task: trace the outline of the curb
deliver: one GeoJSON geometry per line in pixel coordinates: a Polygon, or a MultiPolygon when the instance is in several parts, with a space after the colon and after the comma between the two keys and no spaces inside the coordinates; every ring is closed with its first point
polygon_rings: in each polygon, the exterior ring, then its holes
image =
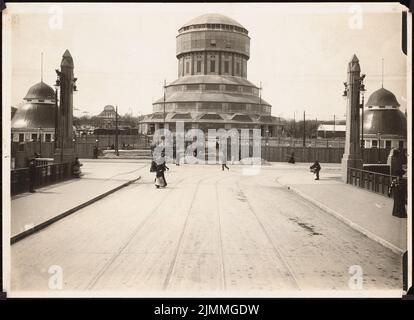
{"type": "Polygon", "coordinates": [[[128,181],[119,186],[91,199],[60,214],[37,225],[14,236],[10,240],[11,245],[45,228],[58,221],[87,206],[88,206],[101,199],[141,179],[141,175],[138,178],[128,181]]]}
{"type": "Polygon", "coordinates": [[[286,187],[289,187],[289,191],[290,190],[298,195],[307,201],[318,207],[324,211],[334,216],[338,219],[352,228],[366,236],[372,240],[391,250],[393,252],[401,255],[406,251],[399,248],[388,241],[384,239],[370,231],[357,224],[353,222],[349,219],[321,203],[306,195],[302,192],[295,188],[282,183],[277,179],[277,182],[286,187]]]}

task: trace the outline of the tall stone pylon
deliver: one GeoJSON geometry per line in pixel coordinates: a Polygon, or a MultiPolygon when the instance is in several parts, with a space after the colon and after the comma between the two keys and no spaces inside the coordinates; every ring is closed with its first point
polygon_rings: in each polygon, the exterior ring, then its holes
{"type": "Polygon", "coordinates": [[[354,53],[354,55],[348,66],[347,92],[346,123],[346,133],[345,148],[341,164],[342,166],[342,178],[345,183],[346,181],[348,168],[352,168],[361,169],[363,162],[361,150],[360,135],[360,102],[361,76],[361,70],[357,56],[354,53]]]}
{"type": "Polygon", "coordinates": [[[74,78],[74,65],[72,57],[69,51],[67,49],[62,57],[60,68],[61,70],[56,70],[59,79],[60,87],[60,100],[57,119],[57,148],[55,149],[54,160],[55,163],[70,162],[74,162],[75,156],[73,138],[73,94],[75,87],[76,78],[74,78]]]}

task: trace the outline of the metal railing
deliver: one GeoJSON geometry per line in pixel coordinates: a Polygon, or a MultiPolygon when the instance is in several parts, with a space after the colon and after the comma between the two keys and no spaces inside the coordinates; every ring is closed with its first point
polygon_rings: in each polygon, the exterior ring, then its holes
{"type": "Polygon", "coordinates": [[[347,173],[347,183],[382,195],[388,196],[388,191],[391,184],[392,180],[397,178],[396,176],[378,173],[370,171],[352,168],[348,168],[347,173]]]}
{"type": "MultiPolygon", "coordinates": [[[[34,187],[37,188],[69,179],[72,177],[72,163],[68,162],[69,163],[53,164],[43,165],[37,166],[34,175],[34,187]]],[[[30,168],[21,168],[19,169],[11,170],[11,195],[15,195],[21,193],[29,191],[31,178],[30,168]]]]}

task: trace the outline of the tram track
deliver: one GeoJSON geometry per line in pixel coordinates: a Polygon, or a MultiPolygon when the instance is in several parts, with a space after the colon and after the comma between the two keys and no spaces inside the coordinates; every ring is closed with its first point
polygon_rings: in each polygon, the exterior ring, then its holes
{"type": "MultiPolygon", "coordinates": [[[[248,198],[246,196],[246,202],[249,209],[257,221],[265,236],[271,245],[271,246],[276,257],[282,262],[290,277],[291,278],[294,285],[298,290],[302,290],[301,285],[300,287],[299,282],[294,274],[290,265],[276,245],[270,236],[268,231],[265,226],[263,222],[259,217],[255,210],[252,206],[248,198]]],[[[236,182],[237,188],[242,192],[244,191],[243,190],[240,184],[240,182],[236,182]]]]}
{"type": "MultiPolygon", "coordinates": [[[[99,280],[105,273],[113,263],[124,251],[131,242],[148,221],[152,217],[156,214],[158,209],[173,193],[174,189],[166,189],[169,193],[160,200],[146,216],[137,226],[123,243],[120,247],[117,252],[113,254],[109,260],[104,265],[89,283],[86,288],[86,290],[92,290],[99,280]]],[[[190,177],[186,177],[179,180],[175,185],[177,186],[185,180],[190,179],[190,177]]]]}

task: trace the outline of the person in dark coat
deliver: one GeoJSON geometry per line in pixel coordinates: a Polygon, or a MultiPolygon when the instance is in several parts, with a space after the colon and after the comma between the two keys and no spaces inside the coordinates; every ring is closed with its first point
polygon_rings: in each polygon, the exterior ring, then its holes
{"type": "Polygon", "coordinates": [[[164,172],[170,169],[166,166],[165,159],[165,155],[163,152],[160,157],[155,161],[156,163],[156,173],[155,184],[156,188],[162,187],[166,187],[167,185],[164,172]]]}
{"type": "Polygon", "coordinates": [[[295,162],[294,152],[292,152],[289,158],[288,163],[290,163],[294,164],[295,162]]]}
{"type": "Polygon", "coordinates": [[[84,164],[81,164],[78,157],[76,157],[72,167],[73,176],[79,178],[80,178],[81,174],[81,170],[80,167],[84,164]]]}
{"type": "Polygon", "coordinates": [[[397,172],[398,177],[394,179],[391,183],[388,193],[389,197],[393,196],[394,200],[392,215],[396,217],[403,218],[407,217],[406,209],[407,199],[407,188],[406,179],[402,179],[404,174],[406,172],[402,169],[397,172]]]}
{"type": "Polygon", "coordinates": [[[310,168],[311,172],[315,173],[316,175],[316,176],[315,180],[319,180],[319,173],[321,169],[321,167],[317,159],[310,168]]]}
{"type": "Polygon", "coordinates": [[[219,161],[221,165],[222,169],[223,172],[225,167],[228,171],[229,169],[229,167],[227,165],[227,161],[226,156],[227,156],[223,151],[219,151],[219,161]]]}
{"type": "Polygon", "coordinates": [[[36,183],[36,162],[35,158],[32,158],[29,163],[29,192],[33,193],[35,192],[34,188],[36,183]]]}

